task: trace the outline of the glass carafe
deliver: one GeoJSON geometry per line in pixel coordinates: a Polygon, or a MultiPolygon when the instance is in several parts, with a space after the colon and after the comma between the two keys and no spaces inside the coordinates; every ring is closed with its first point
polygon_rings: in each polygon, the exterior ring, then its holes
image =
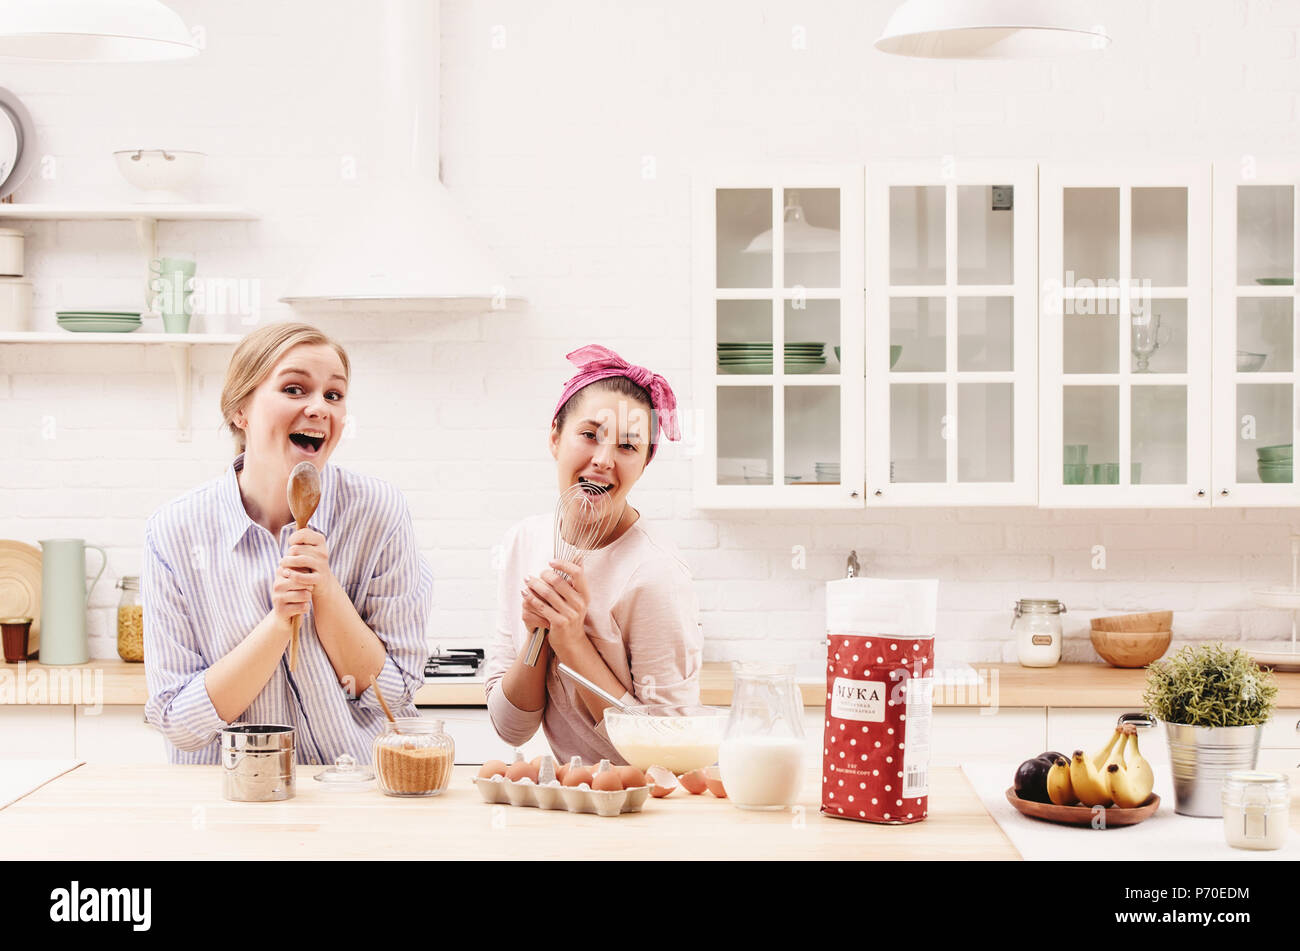
{"type": "Polygon", "coordinates": [[[761,810],[787,809],[796,803],[803,786],[806,742],[802,722],[802,699],[795,681],[794,665],[737,663],[734,669],[734,689],[729,720],[719,751],[720,776],[728,798],[739,808],[761,810]]]}

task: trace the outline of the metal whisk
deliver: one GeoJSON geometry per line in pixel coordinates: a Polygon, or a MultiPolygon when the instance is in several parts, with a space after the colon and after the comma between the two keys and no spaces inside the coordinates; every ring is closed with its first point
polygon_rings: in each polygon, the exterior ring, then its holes
{"type": "MultiPolygon", "coordinates": [[[[578,483],[561,493],[555,512],[554,529],[554,558],[558,561],[568,561],[581,564],[586,553],[596,548],[617,522],[622,513],[616,512],[605,493],[590,493],[578,483]]],[[[535,666],[548,631],[545,627],[532,630],[524,662],[529,667],[535,666]]]]}

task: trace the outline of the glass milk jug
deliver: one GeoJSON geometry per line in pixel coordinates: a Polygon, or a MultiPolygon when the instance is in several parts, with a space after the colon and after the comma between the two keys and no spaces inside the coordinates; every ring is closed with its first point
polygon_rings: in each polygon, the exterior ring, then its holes
{"type": "Polygon", "coordinates": [[[720,777],[728,799],[740,809],[776,810],[789,808],[797,802],[803,784],[806,748],[802,719],[802,699],[795,681],[793,665],[739,663],[735,665],[733,696],[729,720],[719,751],[720,777]]]}

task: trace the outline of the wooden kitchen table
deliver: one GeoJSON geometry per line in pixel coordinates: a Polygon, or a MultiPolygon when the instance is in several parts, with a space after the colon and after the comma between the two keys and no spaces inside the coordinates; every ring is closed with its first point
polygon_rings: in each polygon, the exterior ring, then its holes
{"type": "Polygon", "coordinates": [[[277,803],[236,803],[223,800],[219,766],[132,766],[82,765],[0,811],[0,852],[6,860],[241,859],[792,859],[1019,859],[1019,854],[990,817],[959,768],[932,768],[930,814],[926,821],[906,826],[887,826],[825,818],[818,813],[820,773],[809,772],[796,812],[746,812],[708,794],[691,797],[680,790],[665,800],[648,799],[643,812],[612,818],[485,804],[471,782],[476,767],[456,767],[450,788],[439,798],[402,799],[385,796],[374,787],[349,793],[332,790],[311,778],[324,767],[298,767],[295,798],[277,803]]]}

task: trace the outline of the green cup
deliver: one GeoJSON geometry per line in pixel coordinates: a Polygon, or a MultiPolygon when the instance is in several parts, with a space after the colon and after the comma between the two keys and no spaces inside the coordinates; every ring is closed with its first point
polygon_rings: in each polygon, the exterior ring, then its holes
{"type": "Polygon", "coordinates": [[[1086,465],[1088,447],[1086,443],[1081,445],[1065,445],[1063,448],[1063,457],[1065,465],[1086,465]]]}
{"type": "Polygon", "coordinates": [[[188,333],[191,321],[191,314],[168,314],[164,313],[162,317],[165,332],[171,334],[183,334],[188,333]]]}
{"type": "Polygon", "coordinates": [[[166,314],[188,314],[191,309],[192,282],[196,273],[196,262],[190,259],[165,257],[149,261],[150,278],[147,284],[145,300],[146,309],[152,312],[166,314]]]}
{"type": "Polygon", "coordinates": [[[1069,485],[1080,485],[1086,483],[1087,473],[1087,467],[1084,465],[1066,463],[1063,467],[1064,484],[1069,485]]]}
{"type": "Polygon", "coordinates": [[[1119,467],[1118,463],[1099,463],[1091,465],[1092,484],[1118,484],[1119,480],[1119,467]]]}

